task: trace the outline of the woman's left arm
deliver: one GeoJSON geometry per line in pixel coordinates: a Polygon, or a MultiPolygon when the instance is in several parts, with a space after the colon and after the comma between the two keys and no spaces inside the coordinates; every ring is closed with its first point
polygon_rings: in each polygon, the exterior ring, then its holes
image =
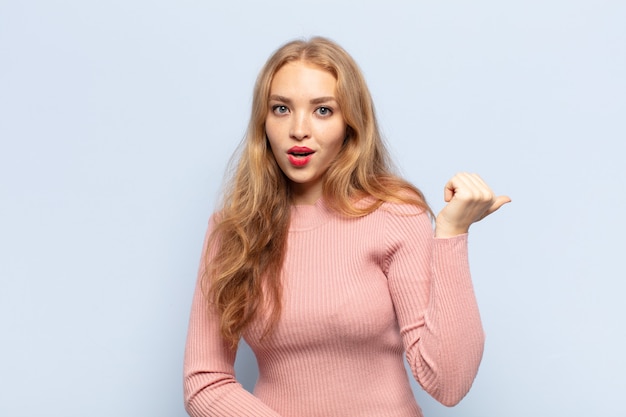
{"type": "MultiPolygon", "coordinates": [[[[446,185],[446,199],[449,203],[437,219],[438,231],[435,238],[429,220],[426,214],[406,216],[410,213],[389,214],[386,226],[390,251],[387,276],[409,364],[417,381],[433,398],[448,406],[456,405],[468,392],[477,373],[482,356],[484,341],[484,335],[469,269],[466,232],[473,221],[477,221],[496,210],[503,204],[509,201],[508,197],[496,198],[476,182],[474,176],[459,174],[446,185]]],[[[402,212],[408,208],[399,208],[402,212]]]]}

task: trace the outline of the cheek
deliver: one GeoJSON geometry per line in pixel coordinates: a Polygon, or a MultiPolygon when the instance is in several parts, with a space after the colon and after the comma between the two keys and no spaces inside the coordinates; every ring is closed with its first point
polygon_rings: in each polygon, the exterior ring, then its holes
{"type": "Polygon", "coordinates": [[[265,130],[265,134],[268,142],[272,150],[274,149],[277,144],[276,138],[278,137],[275,126],[274,125],[270,123],[266,123],[265,130]]]}
{"type": "Polygon", "coordinates": [[[271,156],[282,172],[283,170],[282,161],[280,157],[280,150],[282,149],[279,140],[276,139],[280,137],[272,126],[266,124],[265,132],[266,136],[266,140],[268,151],[271,156]]]}
{"type": "Polygon", "coordinates": [[[326,136],[329,142],[328,145],[337,152],[341,149],[345,139],[346,135],[346,128],[345,124],[339,124],[334,126],[327,131],[326,136]]]}
{"type": "Polygon", "coordinates": [[[271,155],[276,162],[279,163],[278,153],[279,151],[279,146],[275,143],[273,143],[269,138],[269,134],[268,137],[268,141],[267,139],[268,145],[268,150],[271,155]]]}
{"type": "Polygon", "coordinates": [[[272,143],[277,143],[289,132],[285,132],[285,129],[289,129],[287,125],[284,121],[276,120],[276,118],[268,117],[265,123],[265,131],[266,135],[270,140],[272,143]]]}

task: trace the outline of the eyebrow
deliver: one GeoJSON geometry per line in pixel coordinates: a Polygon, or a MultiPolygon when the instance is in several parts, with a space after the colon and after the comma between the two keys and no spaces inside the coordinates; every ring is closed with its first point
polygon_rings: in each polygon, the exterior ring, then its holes
{"type": "MultiPolygon", "coordinates": [[[[337,102],[335,98],[331,96],[324,96],[326,97],[322,97],[311,99],[310,102],[312,104],[319,104],[327,102],[333,101],[337,102]]],[[[270,95],[269,100],[277,101],[286,103],[288,104],[292,104],[292,100],[286,97],[278,95],[272,94],[274,95],[270,95]]]]}

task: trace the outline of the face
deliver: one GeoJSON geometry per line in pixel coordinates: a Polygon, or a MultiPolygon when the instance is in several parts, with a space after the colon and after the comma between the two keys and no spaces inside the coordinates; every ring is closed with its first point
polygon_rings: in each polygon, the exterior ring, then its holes
{"type": "Polygon", "coordinates": [[[336,80],[332,74],[314,65],[299,61],[286,64],[275,74],[270,89],[268,112],[266,119],[266,133],[274,156],[279,166],[291,183],[295,204],[314,204],[322,193],[322,181],[327,170],[340,151],[346,134],[346,124],[336,99],[336,80]]]}

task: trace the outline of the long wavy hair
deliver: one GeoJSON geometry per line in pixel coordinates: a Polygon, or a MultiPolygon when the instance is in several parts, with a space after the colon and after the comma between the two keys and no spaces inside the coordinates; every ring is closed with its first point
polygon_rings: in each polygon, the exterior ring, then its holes
{"type": "Polygon", "coordinates": [[[379,208],[385,202],[413,204],[432,214],[420,190],[393,173],[392,165],[378,128],[372,99],[364,78],[356,63],[344,49],[326,38],[315,37],[307,41],[297,40],[287,43],[274,52],[260,72],[254,88],[251,117],[238,160],[224,191],[223,200],[214,220],[214,227],[205,252],[206,270],[202,280],[204,294],[220,315],[220,328],[223,336],[235,349],[242,334],[262,311],[265,319],[264,337],[272,333],[280,317],[282,292],[281,273],[286,246],[292,201],[289,182],[278,165],[270,148],[265,129],[271,83],[276,72],[286,63],[300,61],[315,65],[329,72],[336,80],[336,98],[347,125],[347,136],[341,150],[324,175],[323,186],[323,197],[325,204],[339,215],[354,217],[364,216],[379,208]]]}

